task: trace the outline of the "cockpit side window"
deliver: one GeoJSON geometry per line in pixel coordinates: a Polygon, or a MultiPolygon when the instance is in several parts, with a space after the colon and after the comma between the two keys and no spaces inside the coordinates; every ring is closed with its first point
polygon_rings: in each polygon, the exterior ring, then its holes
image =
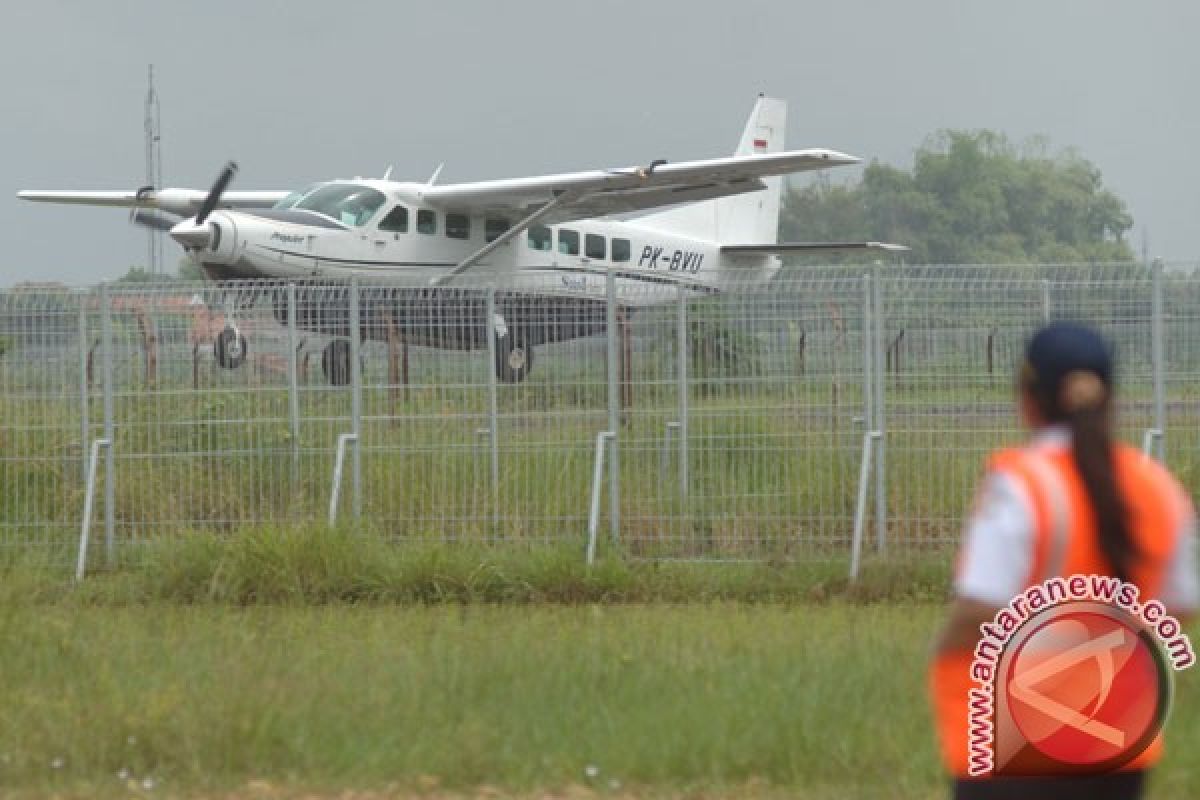
{"type": "Polygon", "coordinates": [[[551,229],[545,226],[535,225],[528,228],[528,241],[530,249],[541,251],[548,251],[552,250],[552,243],[553,237],[551,229]]]}
{"type": "Polygon", "coordinates": [[[387,200],[384,194],[370,187],[354,184],[327,184],[303,197],[294,208],[311,210],[353,227],[363,226],[387,200]]]}
{"type": "Polygon", "coordinates": [[[408,232],[409,220],[408,209],[402,205],[398,205],[391,210],[379,223],[379,230],[387,232],[404,233],[408,232]]]}

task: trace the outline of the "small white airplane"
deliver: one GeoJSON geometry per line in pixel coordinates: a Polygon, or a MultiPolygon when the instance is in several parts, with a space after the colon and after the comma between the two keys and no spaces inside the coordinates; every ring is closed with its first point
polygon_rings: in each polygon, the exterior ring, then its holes
{"type": "MultiPolygon", "coordinates": [[[[645,166],[438,186],[437,173],[425,183],[357,179],[322,182],[298,191],[227,191],[237,166],[229,163],[210,190],[144,187],[134,191],[20,191],[18,197],[32,201],[132,208],[132,221],[168,232],[211,280],[262,279],[329,283],[353,278],[403,278],[403,288],[370,293],[362,336],[387,340],[389,319],[408,342],[455,349],[487,348],[487,335],[496,336],[496,375],[515,383],[527,377],[536,345],[595,334],[605,328],[606,275],[613,273],[625,308],[676,301],[681,289],[704,294],[768,281],[780,269],[780,253],[907,248],[875,242],[777,243],[782,175],[857,163],[860,159],[828,149],[783,150],[787,104],[760,94],[732,157],[673,163],[657,160],[645,166]],[[490,325],[478,294],[452,290],[456,281],[470,275],[502,287],[490,325]]],[[[296,325],[334,338],[321,359],[327,377],[337,385],[349,377],[348,317],[344,293],[333,311],[329,294],[300,292],[296,325]]],[[[247,342],[233,321],[216,336],[213,350],[221,367],[240,367],[247,353],[247,342]]],[[[276,293],[275,314],[282,323],[289,319],[285,293],[276,293]]]]}

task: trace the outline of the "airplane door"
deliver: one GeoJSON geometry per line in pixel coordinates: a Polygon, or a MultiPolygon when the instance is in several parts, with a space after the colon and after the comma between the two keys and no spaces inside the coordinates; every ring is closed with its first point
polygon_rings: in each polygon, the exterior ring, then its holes
{"type": "Polygon", "coordinates": [[[369,247],[371,252],[370,257],[377,261],[390,261],[397,260],[395,254],[402,251],[409,235],[409,209],[402,205],[397,205],[380,220],[377,228],[373,233],[369,247]]]}

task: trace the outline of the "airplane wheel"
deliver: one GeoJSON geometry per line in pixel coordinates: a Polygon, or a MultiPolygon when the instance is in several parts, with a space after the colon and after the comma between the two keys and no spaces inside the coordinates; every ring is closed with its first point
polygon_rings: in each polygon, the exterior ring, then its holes
{"type": "Polygon", "coordinates": [[[508,383],[520,383],[527,377],[533,365],[534,355],[533,347],[528,344],[524,336],[514,328],[503,336],[496,338],[496,374],[499,380],[508,383]]]}
{"type": "Polygon", "coordinates": [[[322,355],[322,367],[325,377],[332,386],[344,386],[349,384],[351,380],[351,350],[349,340],[337,339],[329,343],[324,349],[322,355]]]}
{"type": "Polygon", "coordinates": [[[218,366],[227,369],[236,369],[244,363],[247,355],[247,340],[238,330],[232,327],[226,327],[217,335],[214,345],[214,353],[218,366]]]}
{"type": "Polygon", "coordinates": [[[275,296],[272,309],[274,318],[282,326],[288,326],[290,314],[289,312],[288,295],[284,292],[277,292],[275,296]]]}

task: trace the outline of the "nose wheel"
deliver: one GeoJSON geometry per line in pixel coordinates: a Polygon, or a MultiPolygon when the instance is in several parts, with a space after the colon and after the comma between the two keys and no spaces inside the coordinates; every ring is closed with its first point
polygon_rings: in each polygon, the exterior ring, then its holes
{"type": "Polygon", "coordinates": [[[217,364],[224,369],[235,369],[243,365],[248,351],[246,337],[240,333],[236,327],[227,326],[217,335],[214,345],[214,354],[217,364]]]}
{"type": "Polygon", "coordinates": [[[328,382],[334,386],[344,386],[349,384],[351,380],[351,352],[350,341],[343,339],[337,339],[328,343],[322,353],[322,370],[328,382]]]}
{"type": "Polygon", "coordinates": [[[496,358],[495,369],[498,380],[508,383],[520,383],[528,376],[533,364],[534,353],[533,348],[519,329],[510,329],[504,335],[496,337],[496,358]]]}

